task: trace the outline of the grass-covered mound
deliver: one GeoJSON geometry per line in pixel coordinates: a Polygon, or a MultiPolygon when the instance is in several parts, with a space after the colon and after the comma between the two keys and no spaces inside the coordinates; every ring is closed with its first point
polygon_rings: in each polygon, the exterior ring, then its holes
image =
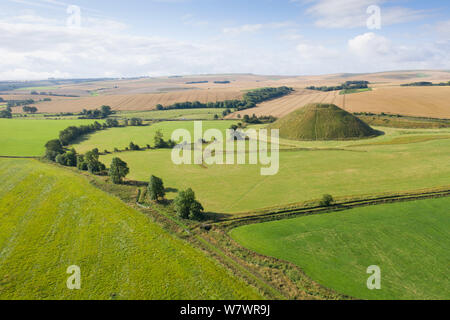
{"type": "Polygon", "coordinates": [[[358,118],[333,104],[310,104],[282,118],[269,126],[270,129],[280,129],[280,138],[295,140],[340,140],[365,138],[379,135],[379,132],[375,130],[358,118]]]}

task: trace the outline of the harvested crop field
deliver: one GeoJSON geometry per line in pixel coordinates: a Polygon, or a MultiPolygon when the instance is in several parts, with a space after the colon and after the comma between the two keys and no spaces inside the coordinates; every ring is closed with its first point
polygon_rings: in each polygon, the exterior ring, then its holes
{"type": "Polygon", "coordinates": [[[80,98],[67,98],[63,100],[38,103],[37,106],[40,112],[79,112],[85,109],[95,109],[105,105],[111,106],[115,110],[129,111],[146,110],[153,110],[158,103],[167,106],[178,102],[195,101],[199,101],[203,103],[228,100],[241,99],[243,92],[236,90],[190,90],[188,91],[177,91],[168,93],[148,94],[122,95],[104,95],[80,98]]]}
{"type": "MultiPolygon", "coordinates": [[[[450,87],[382,87],[370,91],[346,95],[339,95],[338,91],[327,92],[301,91],[289,95],[282,98],[262,103],[258,107],[239,112],[242,116],[246,114],[250,115],[255,114],[258,116],[267,115],[271,115],[277,117],[282,117],[300,108],[309,103],[333,103],[350,112],[364,112],[394,114],[399,114],[411,116],[441,118],[450,118],[450,87]]],[[[231,116],[236,117],[238,113],[236,113],[231,116]]]]}

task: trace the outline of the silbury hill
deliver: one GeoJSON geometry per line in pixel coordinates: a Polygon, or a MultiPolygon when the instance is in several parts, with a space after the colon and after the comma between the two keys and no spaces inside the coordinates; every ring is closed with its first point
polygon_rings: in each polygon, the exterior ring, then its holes
{"type": "Polygon", "coordinates": [[[279,129],[281,138],[293,140],[340,140],[359,139],[373,137],[381,134],[380,132],[373,129],[367,124],[352,114],[340,108],[333,104],[309,104],[304,107],[289,114],[269,126],[269,129],[279,129]]]}

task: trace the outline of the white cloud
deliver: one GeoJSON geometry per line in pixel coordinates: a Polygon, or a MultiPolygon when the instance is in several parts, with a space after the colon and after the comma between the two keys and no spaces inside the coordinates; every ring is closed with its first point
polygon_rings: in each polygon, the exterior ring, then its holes
{"type": "Polygon", "coordinates": [[[349,58],[357,65],[366,66],[368,71],[373,71],[374,69],[381,70],[417,69],[450,68],[450,52],[448,43],[428,43],[420,46],[412,45],[403,45],[397,44],[382,36],[376,34],[372,32],[369,32],[364,34],[356,36],[348,41],[349,58]]]}
{"type": "Polygon", "coordinates": [[[304,0],[303,2],[312,4],[305,12],[315,18],[315,25],[319,27],[328,28],[348,28],[363,27],[367,25],[367,20],[370,16],[367,12],[367,8],[372,5],[377,5],[381,7],[381,14],[382,26],[384,26],[413,21],[422,18],[426,16],[426,12],[419,10],[415,10],[403,7],[382,6],[388,2],[387,0],[304,0]]]}
{"type": "Polygon", "coordinates": [[[307,61],[316,60],[322,60],[333,59],[338,58],[339,52],[335,49],[327,47],[320,45],[313,45],[302,43],[297,46],[296,48],[300,58],[307,61]]]}
{"type": "Polygon", "coordinates": [[[239,35],[245,33],[253,33],[261,30],[265,28],[268,29],[281,29],[295,26],[296,24],[294,22],[288,21],[282,21],[280,22],[275,22],[263,24],[248,24],[240,26],[224,28],[222,32],[226,34],[239,35]]]}
{"type": "Polygon", "coordinates": [[[252,33],[260,30],[264,27],[263,26],[262,24],[248,24],[244,25],[236,27],[225,28],[223,29],[223,33],[227,34],[238,35],[244,33],[252,33]]]}

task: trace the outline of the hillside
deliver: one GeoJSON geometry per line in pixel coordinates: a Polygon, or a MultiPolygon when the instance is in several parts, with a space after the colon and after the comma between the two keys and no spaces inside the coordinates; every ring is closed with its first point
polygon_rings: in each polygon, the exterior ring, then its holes
{"type": "Polygon", "coordinates": [[[256,291],[229,273],[205,254],[171,235],[144,215],[127,206],[118,199],[95,188],[84,177],[67,170],[33,160],[0,160],[1,195],[0,200],[0,299],[163,299],[260,299],[256,291]],[[66,281],[69,276],[66,271],[71,264],[81,267],[81,290],[67,290],[66,281]]]}
{"type": "Polygon", "coordinates": [[[361,138],[365,138],[380,135],[377,131],[373,129],[361,120],[349,113],[332,104],[310,104],[282,118],[269,126],[270,129],[280,129],[280,138],[295,140],[341,140],[361,138]]]}

